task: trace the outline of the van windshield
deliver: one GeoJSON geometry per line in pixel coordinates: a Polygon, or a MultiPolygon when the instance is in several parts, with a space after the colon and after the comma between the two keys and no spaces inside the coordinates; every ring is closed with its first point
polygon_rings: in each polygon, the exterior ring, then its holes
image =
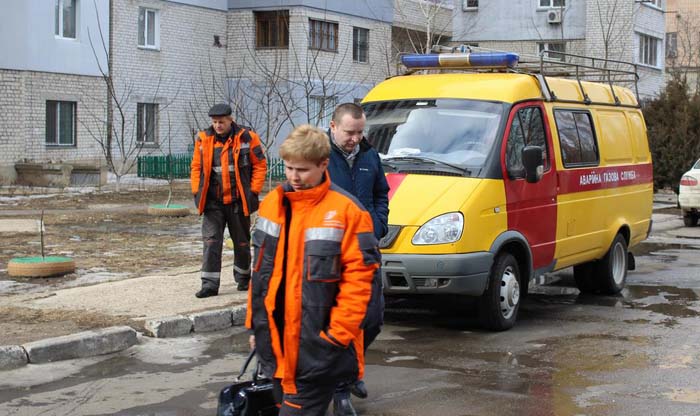
{"type": "Polygon", "coordinates": [[[425,160],[443,164],[468,171],[474,171],[482,167],[495,141],[504,111],[503,104],[490,102],[449,99],[434,99],[430,100],[404,100],[368,103],[363,106],[367,118],[366,137],[386,162],[404,160],[425,160]]]}

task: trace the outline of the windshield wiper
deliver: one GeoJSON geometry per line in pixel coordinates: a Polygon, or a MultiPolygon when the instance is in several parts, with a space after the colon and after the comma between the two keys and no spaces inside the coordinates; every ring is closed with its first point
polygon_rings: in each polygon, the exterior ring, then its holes
{"type": "Polygon", "coordinates": [[[422,156],[417,156],[404,156],[390,157],[382,159],[382,162],[404,161],[408,162],[412,162],[433,163],[431,164],[446,166],[459,171],[467,175],[471,175],[471,170],[455,165],[445,162],[441,160],[422,156]]]}

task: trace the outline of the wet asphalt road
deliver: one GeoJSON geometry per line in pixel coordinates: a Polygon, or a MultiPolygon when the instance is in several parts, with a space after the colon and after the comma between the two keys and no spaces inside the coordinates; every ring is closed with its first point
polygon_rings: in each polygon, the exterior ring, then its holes
{"type": "MultiPolygon", "coordinates": [[[[518,324],[512,330],[496,334],[480,330],[468,305],[455,312],[452,299],[429,302],[411,299],[391,299],[383,333],[369,351],[366,379],[371,398],[353,401],[361,415],[458,415],[700,415],[700,251],[689,247],[644,245],[637,256],[637,270],[629,273],[627,287],[619,297],[580,297],[568,272],[559,273],[560,283],[541,287],[523,301],[518,324]]],[[[140,345],[118,355],[32,366],[0,374],[0,415],[214,415],[217,394],[240,366],[246,350],[247,336],[238,329],[209,335],[166,340],[147,339],[140,345]]]]}

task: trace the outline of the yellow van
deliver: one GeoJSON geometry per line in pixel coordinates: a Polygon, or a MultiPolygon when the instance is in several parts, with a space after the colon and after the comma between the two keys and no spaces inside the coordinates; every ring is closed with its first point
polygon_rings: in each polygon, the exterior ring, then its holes
{"type": "MultiPolygon", "coordinates": [[[[403,63],[410,71],[471,66],[473,72],[408,74],[387,79],[372,89],[362,101],[367,117],[367,137],[381,155],[390,189],[389,234],[379,243],[382,250],[382,274],[385,294],[458,294],[478,297],[480,321],[489,329],[504,330],[514,326],[522,296],[526,294],[529,283],[543,274],[573,266],[576,283],[582,292],[613,294],[623,290],[628,269],[634,268],[634,259],[627,250],[649,237],[653,195],[652,166],[645,123],[635,95],[630,89],[610,84],[548,76],[545,64],[525,70],[517,66],[518,55],[511,53],[451,53],[404,56],[403,63]]],[[[600,72],[604,80],[620,77],[618,72],[592,65],[572,65],[564,74],[600,72]]],[[[618,71],[634,77],[634,71],[618,71]]]]}

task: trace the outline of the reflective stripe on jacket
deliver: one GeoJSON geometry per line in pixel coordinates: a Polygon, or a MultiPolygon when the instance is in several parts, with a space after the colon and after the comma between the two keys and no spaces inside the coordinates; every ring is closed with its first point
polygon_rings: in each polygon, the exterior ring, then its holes
{"type": "Polygon", "coordinates": [[[378,268],[379,254],[370,216],[357,200],[326,178],[322,184],[312,189],[294,192],[281,186],[268,194],[261,205],[252,240],[254,250],[252,278],[249,292],[246,325],[254,330],[258,355],[264,371],[282,380],[283,391],[292,394],[296,393],[296,381],[319,383],[353,380],[364,373],[363,330],[374,272],[378,268]]]}
{"type": "MultiPolygon", "coordinates": [[[[259,136],[253,131],[239,126],[233,123],[231,136],[223,145],[220,164],[224,204],[231,204],[236,194],[241,200],[244,213],[247,217],[258,209],[257,196],[263,189],[267,168],[267,164],[259,136]]],[[[191,166],[191,188],[199,214],[204,212],[213,164],[214,149],[216,145],[214,128],[210,127],[204,131],[200,131],[196,140],[191,166]]]]}

